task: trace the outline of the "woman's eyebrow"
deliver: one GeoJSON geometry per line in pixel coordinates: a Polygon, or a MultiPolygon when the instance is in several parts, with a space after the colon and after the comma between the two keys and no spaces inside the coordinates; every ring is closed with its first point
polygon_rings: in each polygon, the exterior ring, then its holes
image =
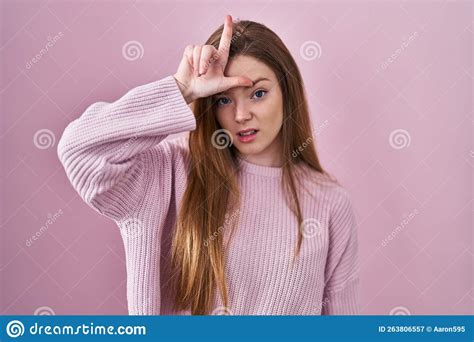
{"type": "Polygon", "coordinates": [[[254,87],[256,84],[257,83],[261,81],[265,81],[264,80],[270,81],[270,79],[263,77],[259,78],[256,78],[258,79],[252,81],[254,87]]]}

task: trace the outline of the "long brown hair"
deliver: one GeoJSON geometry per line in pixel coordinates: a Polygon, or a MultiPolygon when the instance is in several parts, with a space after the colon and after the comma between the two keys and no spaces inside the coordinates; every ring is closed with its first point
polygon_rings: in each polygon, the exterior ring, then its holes
{"type": "MultiPolygon", "coordinates": [[[[187,185],[178,215],[172,243],[172,255],[171,264],[175,291],[174,307],[180,310],[190,309],[193,315],[209,314],[212,307],[216,288],[218,289],[225,306],[229,306],[224,267],[225,263],[225,247],[223,233],[216,234],[218,227],[222,228],[226,217],[226,213],[238,211],[240,198],[237,177],[239,166],[236,149],[233,145],[226,148],[215,148],[211,142],[214,133],[221,128],[213,112],[215,107],[211,96],[197,100],[192,104],[197,123],[196,129],[189,133],[190,170],[188,174],[187,185]]],[[[230,47],[229,60],[235,56],[242,55],[253,57],[269,66],[277,77],[283,97],[283,123],[280,132],[283,144],[283,170],[282,183],[287,203],[298,220],[298,240],[294,257],[299,255],[303,239],[302,228],[303,219],[298,197],[300,177],[296,177],[296,165],[303,164],[310,170],[320,175],[330,176],[321,166],[315,149],[308,108],[302,77],[294,60],[289,51],[278,36],[267,27],[259,23],[245,20],[233,24],[233,36],[230,47]]],[[[205,43],[218,48],[223,29],[222,24],[209,38],[205,43]]],[[[226,225],[225,229],[235,229],[226,225]]]]}

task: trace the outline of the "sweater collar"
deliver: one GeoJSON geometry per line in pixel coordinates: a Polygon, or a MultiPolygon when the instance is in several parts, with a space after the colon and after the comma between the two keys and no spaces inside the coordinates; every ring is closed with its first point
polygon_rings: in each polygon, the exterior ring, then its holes
{"type": "Polygon", "coordinates": [[[237,156],[238,161],[240,166],[240,170],[245,173],[263,176],[268,177],[281,177],[283,171],[283,167],[276,167],[264,166],[252,163],[241,157],[237,156]]]}

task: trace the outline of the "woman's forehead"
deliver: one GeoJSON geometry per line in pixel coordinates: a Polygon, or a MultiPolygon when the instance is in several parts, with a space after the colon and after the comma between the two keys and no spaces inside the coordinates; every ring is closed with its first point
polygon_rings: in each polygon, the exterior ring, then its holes
{"type": "Polygon", "coordinates": [[[264,63],[253,57],[240,55],[230,59],[229,58],[224,74],[229,77],[236,76],[244,76],[250,78],[251,80],[255,80],[259,78],[266,78],[273,81],[275,78],[273,71],[264,63]]]}

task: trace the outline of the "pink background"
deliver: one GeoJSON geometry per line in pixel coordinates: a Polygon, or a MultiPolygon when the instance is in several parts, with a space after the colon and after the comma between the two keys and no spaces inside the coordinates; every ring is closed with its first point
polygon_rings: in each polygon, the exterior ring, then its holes
{"type": "Polygon", "coordinates": [[[69,183],[56,155],[57,143],[66,125],[97,100],[113,101],[133,87],[160,79],[175,72],[186,44],[202,44],[228,13],[236,17],[262,22],[275,31],[288,46],[303,73],[315,129],[319,127],[316,143],[324,166],[350,190],[359,224],[362,314],[473,314],[472,171],[474,156],[472,141],[472,54],[473,18],[469,2],[429,1],[391,2],[324,2],[302,3],[271,1],[181,3],[142,1],[11,1],[2,1],[1,74],[1,195],[1,314],[127,314],[124,251],[118,229],[111,220],[96,213],[81,200],[69,183]],[[130,41],[138,41],[144,54],[135,60],[121,50],[130,41]],[[26,244],[56,212],[56,218],[32,244],[26,244]],[[299,50],[305,43],[314,45],[318,51],[313,57],[299,50]],[[48,36],[54,43],[34,64],[27,65],[48,43],[48,36]],[[393,239],[382,243],[393,231],[393,239]]]}

